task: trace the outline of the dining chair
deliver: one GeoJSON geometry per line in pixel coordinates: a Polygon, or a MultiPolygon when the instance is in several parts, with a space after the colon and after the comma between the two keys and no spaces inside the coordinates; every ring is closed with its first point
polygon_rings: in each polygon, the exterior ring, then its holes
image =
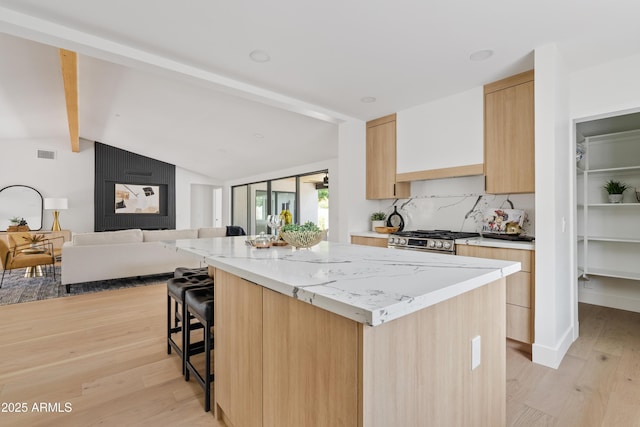
{"type": "Polygon", "coordinates": [[[0,288],[2,285],[6,271],[10,271],[15,269],[42,266],[51,266],[54,282],[56,278],[55,273],[55,257],[52,243],[48,242],[41,242],[34,246],[27,244],[16,245],[11,247],[2,239],[0,239],[0,262],[3,268],[2,277],[0,280],[0,288]]]}

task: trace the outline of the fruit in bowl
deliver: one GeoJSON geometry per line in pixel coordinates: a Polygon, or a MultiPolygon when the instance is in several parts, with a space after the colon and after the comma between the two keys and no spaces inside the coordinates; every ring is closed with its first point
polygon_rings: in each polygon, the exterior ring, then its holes
{"type": "Polygon", "coordinates": [[[280,235],[284,241],[297,248],[309,248],[319,243],[324,238],[324,232],[312,222],[308,221],[302,225],[294,224],[287,224],[280,229],[280,235]]]}

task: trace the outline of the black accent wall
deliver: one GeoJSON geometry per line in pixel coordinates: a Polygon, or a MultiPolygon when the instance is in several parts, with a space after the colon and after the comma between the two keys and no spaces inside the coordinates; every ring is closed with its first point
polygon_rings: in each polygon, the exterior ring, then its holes
{"type": "Polygon", "coordinates": [[[110,231],[137,228],[149,230],[160,229],[175,229],[176,219],[175,194],[175,165],[163,162],[104,144],[95,142],[95,181],[94,188],[95,200],[94,227],[95,231],[110,231]],[[139,213],[121,214],[115,214],[115,183],[123,184],[146,185],[159,186],[160,200],[159,213],[155,214],[139,213]]]}

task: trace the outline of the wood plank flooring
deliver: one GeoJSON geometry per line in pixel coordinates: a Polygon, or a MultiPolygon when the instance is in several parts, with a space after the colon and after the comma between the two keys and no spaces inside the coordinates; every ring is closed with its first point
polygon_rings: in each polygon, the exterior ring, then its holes
{"type": "Polygon", "coordinates": [[[531,363],[527,355],[509,347],[507,354],[507,426],[528,426],[589,427],[593,426],[622,427],[640,426],[640,313],[631,312],[584,304],[579,304],[580,336],[569,349],[558,370],[551,369],[531,363]]]}
{"type": "Polygon", "coordinates": [[[178,355],[166,355],[166,285],[160,284],[0,307],[0,403],[0,425],[23,426],[108,426],[143,425],[164,426],[193,425],[219,426],[212,414],[203,411],[203,391],[195,381],[185,382],[182,376],[178,355]],[[16,410],[9,405],[27,403],[27,413],[4,412],[16,410]],[[39,409],[41,403],[49,404],[48,411],[34,411],[34,403],[39,409]],[[70,412],[65,412],[65,403],[70,404],[70,412]]]}
{"type": "MultiPolygon", "coordinates": [[[[0,425],[23,426],[105,426],[142,425],[164,426],[195,425],[220,426],[212,414],[203,412],[203,391],[195,381],[185,382],[181,376],[178,356],[166,354],[166,285],[139,287],[0,307],[0,411],[0,425]],[[23,413],[8,412],[11,404],[27,403],[27,411],[23,413]],[[49,405],[48,411],[34,411],[42,402],[49,405]],[[70,405],[70,412],[64,412],[67,401],[70,405]]],[[[615,427],[640,426],[640,314],[580,304],[581,337],[573,344],[558,371],[531,363],[527,355],[512,347],[507,348],[507,425],[512,426],[608,426],[615,427]]]]}

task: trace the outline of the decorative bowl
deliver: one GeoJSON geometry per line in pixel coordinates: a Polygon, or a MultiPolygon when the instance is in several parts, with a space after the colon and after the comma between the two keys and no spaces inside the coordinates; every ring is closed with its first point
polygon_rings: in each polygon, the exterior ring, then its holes
{"type": "Polygon", "coordinates": [[[281,231],[280,233],[284,241],[297,248],[309,248],[319,243],[323,239],[324,235],[324,231],[281,231]]]}
{"type": "Polygon", "coordinates": [[[393,233],[399,230],[399,227],[392,227],[384,226],[382,227],[375,227],[375,231],[379,233],[386,234],[393,233]]]}

